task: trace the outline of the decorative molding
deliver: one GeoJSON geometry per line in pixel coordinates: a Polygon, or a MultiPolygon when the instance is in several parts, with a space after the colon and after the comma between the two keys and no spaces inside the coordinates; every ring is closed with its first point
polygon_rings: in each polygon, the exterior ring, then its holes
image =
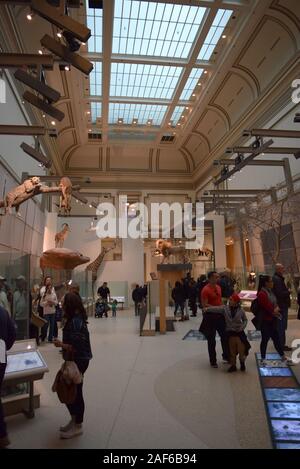
{"type": "Polygon", "coordinates": [[[300,29],[300,19],[290,10],[286,7],[281,5],[280,2],[280,0],[274,0],[271,6],[270,7],[271,10],[276,10],[290,19],[296,26],[299,31],[300,29]]]}

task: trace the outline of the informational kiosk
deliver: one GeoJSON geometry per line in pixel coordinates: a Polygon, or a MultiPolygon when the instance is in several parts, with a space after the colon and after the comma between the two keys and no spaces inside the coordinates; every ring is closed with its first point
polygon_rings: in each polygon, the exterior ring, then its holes
{"type": "Polygon", "coordinates": [[[157,266],[159,281],[159,298],[160,320],[160,333],[165,335],[166,331],[166,305],[165,282],[168,281],[173,285],[176,281],[180,281],[186,274],[186,272],[192,270],[192,264],[160,264],[157,266]]]}
{"type": "Polygon", "coordinates": [[[2,402],[4,407],[4,411],[6,415],[10,415],[22,412],[29,418],[34,418],[34,409],[39,406],[39,395],[34,395],[34,381],[41,380],[45,373],[49,371],[47,366],[36,346],[36,341],[31,339],[27,340],[17,341],[7,355],[7,365],[3,384],[12,387],[21,383],[28,383],[29,390],[27,394],[19,396],[13,395],[9,395],[3,398],[2,402]],[[23,407],[25,403],[26,408],[23,407]]]}

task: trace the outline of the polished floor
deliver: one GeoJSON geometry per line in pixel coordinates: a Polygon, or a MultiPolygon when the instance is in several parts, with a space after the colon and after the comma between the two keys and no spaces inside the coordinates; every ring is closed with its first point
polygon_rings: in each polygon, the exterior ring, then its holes
{"type": "MultiPolygon", "coordinates": [[[[254,341],[247,364],[247,372],[230,374],[226,372],[228,365],[220,365],[219,369],[211,369],[208,364],[206,341],[182,341],[183,337],[188,331],[199,327],[200,318],[192,318],[188,321],[176,324],[176,331],[163,336],[143,337],[138,336],[138,319],[134,317],[132,311],[120,311],[117,318],[90,319],[90,330],[94,357],[85,376],[84,389],[86,404],[86,412],[83,435],[71,440],[60,440],[58,428],[69,419],[67,411],[50,389],[61,362],[61,356],[51,344],[43,345],[40,349],[51,371],[36,385],[41,394],[41,405],[32,421],[20,415],[7,419],[12,448],[103,448],[107,449],[124,448],[175,448],[271,448],[271,441],[255,361],[254,354],[259,348],[259,342],[254,341]]],[[[300,331],[300,321],[289,320],[289,339],[298,338],[300,331]]],[[[294,369],[299,379],[300,365],[294,369]]],[[[274,350],[270,343],[269,351],[274,350]]]]}

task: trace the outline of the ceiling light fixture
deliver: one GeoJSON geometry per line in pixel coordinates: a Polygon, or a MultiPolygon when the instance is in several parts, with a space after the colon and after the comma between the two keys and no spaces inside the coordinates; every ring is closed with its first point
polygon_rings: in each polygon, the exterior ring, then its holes
{"type": "Polygon", "coordinates": [[[55,126],[56,124],[57,123],[53,120],[52,122],[51,120],[51,125],[55,126]]]}
{"type": "Polygon", "coordinates": [[[223,37],[221,38],[226,39],[227,36],[225,34],[221,36],[223,37]]]}
{"type": "Polygon", "coordinates": [[[57,33],[57,37],[62,38],[63,33],[61,31],[57,33]]]}
{"type": "Polygon", "coordinates": [[[186,106],[185,109],[188,110],[189,110],[189,107],[186,106]]]}
{"type": "Polygon", "coordinates": [[[64,68],[65,71],[70,71],[70,66],[68,65],[67,64],[64,68]]]}
{"type": "Polygon", "coordinates": [[[43,51],[40,49],[39,48],[38,53],[41,55],[43,55],[43,51]]]}
{"type": "Polygon", "coordinates": [[[193,92],[192,97],[195,97],[197,95],[194,93],[193,92]]]}
{"type": "Polygon", "coordinates": [[[207,74],[209,72],[206,70],[204,70],[204,74],[207,74]]]}
{"type": "Polygon", "coordinates": [[[32,21],[33,17],[34,17],[34,13],[30,12],[26,17],[28,21],[32,21]]]}

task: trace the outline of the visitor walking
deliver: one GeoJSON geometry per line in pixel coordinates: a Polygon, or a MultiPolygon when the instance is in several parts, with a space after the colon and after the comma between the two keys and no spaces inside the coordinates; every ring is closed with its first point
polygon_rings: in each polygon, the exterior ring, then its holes
{"type": "Polygon", "coordinates": [[[290,351],[293,349],[286,345],[286,332],[288,325],[288,310],[291,305],[290,295],[290,291],[285,283],[284,272],[284,266],[279,263],[275,265],[275,272],[273,276],[273,289],[272,289],[277,301],[277,304],[280,310],[280,314],[282,318],[281,321],[278,321],[279,335],[280,341],[284,351],[290,351]]]}
{"type": "Polygon", "coordinates": [[[97,291],[97,292],[101,299],[105,301],[106,302],[108,302],[110,297],[110,291],[107,285],[107,282],[103,282],[102,286],[99,287],[97,291]]]}
{"type": "Polygon", "coordinates": [[[144,293],[143,288],[141,287],[137,284],[133,291],[132,292],[132,299],[134,303],[135,309],[135,316],[139,316],[139,314],[142,301],[143,303],[144,293]]]}
{"type": "Polygon", "coordinates": [[[225,314],[226,330],[228,338],[230,365],[228,372],[233,372],[237,371],[236,360],[237,355],[239,355],[240,367],[241,371],[245,372],[246,369],[245,364],[246,357],[251,347],[244,331],[247,325],[247,319],[245,311],[241,306],[241,301],[238,294],[234,293],[229,299],[229,304],[224,307],[225,314]]]}
{"type": "Polygon", "coordinates": [[[16,338],[16,327],[7,310],[0,306],[0,449],[7,447],[10,443],[7,433],[6,425],[4,419],[4,414],[1,399],[2,383],[3,383],[6,367],[6,351],[10,350],[14,343],[16,338]]]}
{"type": "MultiPolygon", "coordinates": [[[[87,315],[81,299],[79,295],[74,293],[66,293],[63,306],[64,314],[64,319],[63,336],[62,341],[54,340],[54,346],[63,348],[63,356],[64,360],[74,360],[80,372],[83,376],[89,366],[89,362],[92,358],[92,354],[88,326],[87,315]]],[[[83,433],[82,425],[84,417],[85,408],[85,404],[83,396],[83,380],[77,387],[76,397],[74,403],[66,405],[71,416],[71,421],[66,425],[60,428],[61,439],[70,439],[83,433]]]]}
{"type": "Polygon", "coordinates": [[[271,337],[275,348],[282,360],[292,365],[292,361],[288,360],[284,353],[283,347],[280,338],[279,334],[278,321],[282,320],[279,307],[278,307],[276,298],[273,292],[273,280],[271,276],[265,275],[261,275],[259,279],[259,284],[257,294],[258,306],[258,310],[261,324],[260,328],[262,337],[260,346],[261,356],[261,364],[265,365],[266,352],[268,343],[271,337]]]}
{"type": "Polygon", "coordinates": [[[210,364],[214,368],[218,368],[216,352],[216,332],[218,332],[221,340],[223,361],[228,362],[229,358],[228,343],[226,333],[226,327],[224,315],[224,307],[222,300],[221,287],[217,284],[219,277],[218,273],[215,271],[208,272],[208,284],[202,289],[201,300],[203,311],[203,319],[199,330],[204,334],[207,339],[210,364]]]}
{"type": "Polygon", "coordinates": [[[181,282],[180,281],[176,281],[175,283],[175,287],[173,289],[171,294],[172,298],[173,299],[175,304],[174,314],[175,318],[177,313],[178,308],[180,308],[181,314],[181,321],[184,321],[185,316],[184,311],[185,293],[184,288],[181,282]]]}
{"type": "Polygon", "coordinates": [[[52,342],[54,337],[55,329],[56,306],[58,302],[55,290],[52,284],[52,278],[48,275],[44,280],[44,284],[41,288],[40,294],[41,298],[40,301],[40,305],[43,309],[43,318],[48,322],[42,329],[41,340],[45,341],[48,331],[48,342],[52,342]]]}
{"type": "Polygon", "coordinates": [[[194,279],[193,278],[190,282],[188,294],[189,294],[189,307],[192,312],[192,316],[195,317],[197,316],[197,285],[194,279]]]}

